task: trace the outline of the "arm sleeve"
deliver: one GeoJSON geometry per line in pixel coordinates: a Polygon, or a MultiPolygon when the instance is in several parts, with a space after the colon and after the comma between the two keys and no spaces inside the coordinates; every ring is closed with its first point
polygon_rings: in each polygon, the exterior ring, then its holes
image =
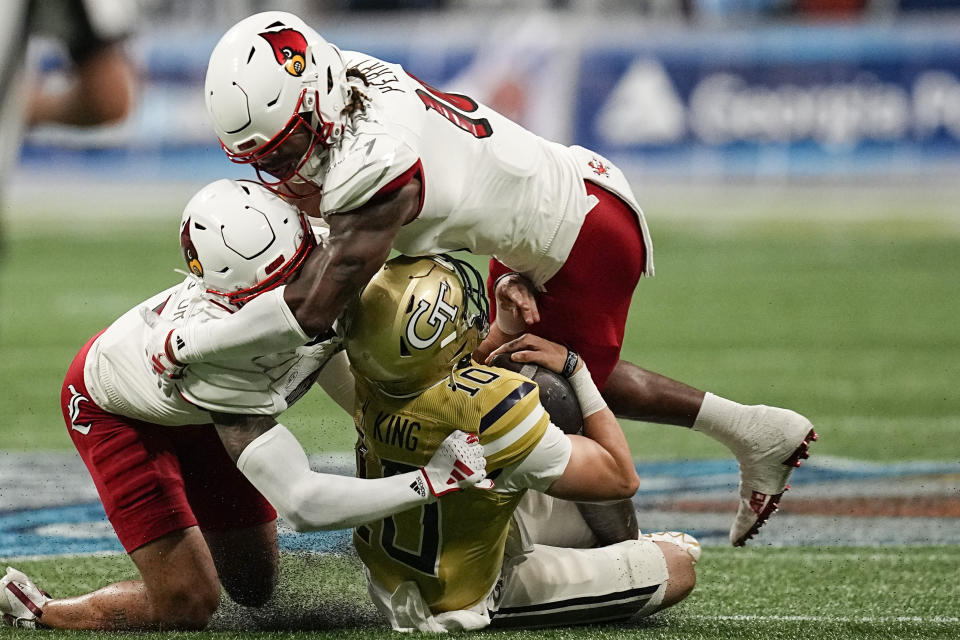
{"type": "Polygon", "coordinates": [[[291,525],[297,531],[324,529],[342,529],[377,520],[397,512],[427,503],[431,498],[419,470],[386,478],[362,479],[314,472],[310,469],[307,457],[299,442],[283,425],[278,424],[249,444],[238,458],[237,467],[291,525]]]}
{"type": "Polygon", "coordinates": [[[345,412],[352,416],[356,394],[355,387],[356,382],[349,364],[349,360],[345,351],[340,351],[329,360],[319,373],[316,382],[345,412]]]}
{"type": "Polygon", "coordinates": [[[170,344],[178,361],[187,364],[211,360],[221,361],[291,350],[308,342],[312,338],[303,331],[283,297],[284,285],[256,297],[235,313],[227,317],[209,322],[189,320],[171,335],[170,344]]]}
{"type": "Polygon", "coordinates": [[[550,423],[541,439],[529,454],[520,461],[507,467],[495,480],[495,490],[503,492],[511,492],[528,489],[544,492],[563,474],[569,461],[572,448],[571,440],[554,424],[550,423]]]}

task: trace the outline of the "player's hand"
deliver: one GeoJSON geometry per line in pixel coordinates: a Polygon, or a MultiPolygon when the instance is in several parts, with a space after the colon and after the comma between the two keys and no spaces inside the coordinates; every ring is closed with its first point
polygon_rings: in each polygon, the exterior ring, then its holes
{"type": "MultiPolygon", "coordinates": [[[[502,353],[509,353],[513,362],[531,362],[544,367],[556,373],[562,373],[570,350],[566,347],[532,334],[525,334],[502,345],[490,353],[485,362],[489,365],[494,357],[502,353]]],[[[579,370],[583,363],[578,360],[573,371],[579,370]]],[[[571,357],[576,357],[574,353],[571,357]]]]}
{"type": "Polygon", "coordinates": [[[524,332],[528,326],[535,324],[540,321],[540,317],[533,284],[528,278],[517,272],[511,272],[497,279],[494,292],[497,308],[496,323],[502,332],[509,335],[514,335],[524,332]]]}
{"type": "Polygon", "coordinates": [[[470,434],[457,430],[446,437],[425,467],[421,469],[429,489],[433,496],[438,497],[457,490],[473,487],[481,489],[489,489],[493,487],[493,482],[485,477],[486,462],[482,446],[476,434],[470,434]]]}
{"type": "Polygon", "coordinates": [[[152,309],[145,307],[140,307],[140,314],[144,321],[151,329],[145,348],[147,358],[152,371],[157,377],[158,386],[167,397],[171,397],[176,390],[176,384],[182,377],[186,366],[176,361],[171,354],[169,342],[171,335],[176,327],[172,322],[163,318],[152,309]]]}

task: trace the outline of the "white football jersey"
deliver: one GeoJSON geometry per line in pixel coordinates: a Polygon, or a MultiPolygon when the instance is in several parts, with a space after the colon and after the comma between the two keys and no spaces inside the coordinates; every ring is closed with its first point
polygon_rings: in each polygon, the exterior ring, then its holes
{"type": "Polygon", "coordinates": [[[358,52],[343,52],[347,67],[358,67],[371,84],[363,90],[370,98],[366,113],[354,116],[339,145],[310,159],[302,173],[323,186],[322,214],[344,213],[360,207],[382,188],[413,170],[422,181],[422,204],[418,217],[400,230],[393,247],[402,253],[413,256],[464,250],[481,255],[492,255],[511,268],[523,272],[540,286],[559,270],[569,254],[588,211],[597,203],[586,191],[583,180],[591,180],[617,194],[635,210],[647,247],[647,273],[652,276],[652,248],[643,215],[622,173],[608,160],[581,147],[567,147],[541,138],[489,108],[463,95],[440,92],[408,75],[403,68],[358,52]]]}
{"type": "Polygon", "coordinates": [[[140,307],[152,308],[176,325],[189,320],[204,322],[223,317],[237,311],[222,298],[205,293],[202,285],[195,277],[187,277],[183,282],[154,296],[127,312],[107,328],[92,345],[85,362],[84,380],[92,398],[100,407],[110,412],[151,423],[170,426],[211,423],[209,411],[242,414],[277,415],[294,403],[310,388],[324,365],[339,349],[339,339],[324,341],[291,351],[231,361],[196,363],[187,368],[177,386],[179,392],[168,398],[159,387],[146,350],[151,330],[141,316],[140,307]]]}

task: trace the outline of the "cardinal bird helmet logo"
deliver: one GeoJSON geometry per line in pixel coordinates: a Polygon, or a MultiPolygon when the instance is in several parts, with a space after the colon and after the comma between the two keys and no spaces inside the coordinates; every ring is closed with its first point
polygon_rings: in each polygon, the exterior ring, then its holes
{"type": "Polygon", "coordinates": [[[204,274],[202,263],[200,262],[198,254],[190,236],[190,228],[191,220],[189,217],[181,229],[180,240],[181,248],[184,259],[187,264],[190,271],[195,275],[202,278],[204,274]]]}
{"type": "Polygon", "coordinates": [[[287,73],[296,77],[301,77],[305,69],[305,61],[307,42],[305,38],[300,32],[290,28],[285,28],[278,31],[263,32],[259,34],[271,45],[277,62],[283,66],[287,73]]]}

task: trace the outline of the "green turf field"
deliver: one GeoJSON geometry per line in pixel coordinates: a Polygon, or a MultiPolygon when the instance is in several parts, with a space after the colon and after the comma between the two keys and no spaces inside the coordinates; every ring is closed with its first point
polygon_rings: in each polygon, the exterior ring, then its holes
{"type": "MultiPolygon", "coordinates": [[[[661,640],[808,638],[836,640],[851,638],[956,638],[960,626],[956,621],[956,569],[960,562],[958,547],[866,548],[838,548],[743,549],[713,548],[706,550],[698,567],[698,586],[685,602],[635,625],[609,625],[555,630],[481,633],[483,637],[580,640],[599,638],[647,638],[661,640]]],[[[279,638],[294,630],[300,638],[395,638],[400,636],[383,628],[365,594],[359,562],[353,557],[283,555],[280,581],[273,600],[262,610],[243,609],[226,601],[212,623],[212,631],[201,634],[171,633],[136,634],[129,637],[279,638]]],[[[137,577],[134,567],[124,555],[101,558],[21,562],[19,567],[56,592],[83,592],[104,583],[137,577]]],[[[45,633],[44,637],[81,638],[115,638],[116,633],[45,633]]],[[[0,628],[0,638],[25,637],[29,632],[0,628]]]]}
{"type": "MultiPolygon", "coordinates": [[[[823,437],[817,453],[873,460],[960,460],[960,396],[954,391],[960,375],[960,337],[955,320],[960,314],[960,236],[952,220],[907,224],[908,209],[891,218],[829,222],[829,210],[817,208],[823,217],[790,222],[790,216],[746,218],[725,219],[722,205],[714,218],[686,218],[659,207],[650,210],[658,276],[641,282],[631,312],[624,357],[656,371],[743,402],[788,406],[809,415],[823,437]]],[[[69,226],[19,219],[9,225],[6,254],[0,274],[0,382],[4,391],[0,446],[6,449],[69,449],[56,398],[66,367],[86,339],[127,309],[179,279],[172,269],[181,267],[177,231],[179,212],[166,217],[122,218],[69,226]]],[[[349,424],[319,392],[293,409],[284,419],[312,450],[350,450],[354,436],[349,424]]],[[[628,425],[635,455],[643,458],[724,457],[721,447],[685,429],[628,425]]]]}
{"type": "MultiPolygon", "coordinates": [[[[623,356],[644,366],[743,402],[784,405],[808,414],[822,436],[813,453],[871,461],[960,460],[960,333],[956,328],[960,307],[960,233],[951,204],[932,212],[905,199],[881,203],[863,219],[848,214],[858,203],[840,198],[826,204],[802,199],[778,202],[707,200],[709,215],[692,202],[647,206],[656,246],[657,278],[642,282],[635,299],[623,356]]],[[[960,547],[926,547],[705,549],[695,593],[684,605],[636,626],[486,635],[537,638],[960,638],[957,578],[960,547]]],[[[178,211],[166,218],[114,219],[67,225],[18,218],[9,224],[0,281],[0,382],[4,420],[0,425],[0,450],[67,450],[70,446],[58,409],[59,386],[68,363],[86,339],[132,305],[180,279],[171,269],[181,266],[177,242],[178,211]]],[[[260,633],[238,633],[235,629],[322,629],[309,637],[369,638],[392,635],[378,627],[364,593],[356,560],[351,557],[284,555],[284,581],[270,612],[248,612],[225,604],[210,637],[253,638],[260,633]]],[[[57,595],[75,594],[135,573],[126,557],[28,560],[18,564],[57,595]]],[[[311,451],[348,451],[354,430],[330,403],[315,393],[283,417],[311,451]]],[[[684,429],[626,423],[632,449],[638,459],[721,458],[728,454],[718,445],[684,429]]],[[[0,628],[0,639],[26,635],[0,628]]]]}

